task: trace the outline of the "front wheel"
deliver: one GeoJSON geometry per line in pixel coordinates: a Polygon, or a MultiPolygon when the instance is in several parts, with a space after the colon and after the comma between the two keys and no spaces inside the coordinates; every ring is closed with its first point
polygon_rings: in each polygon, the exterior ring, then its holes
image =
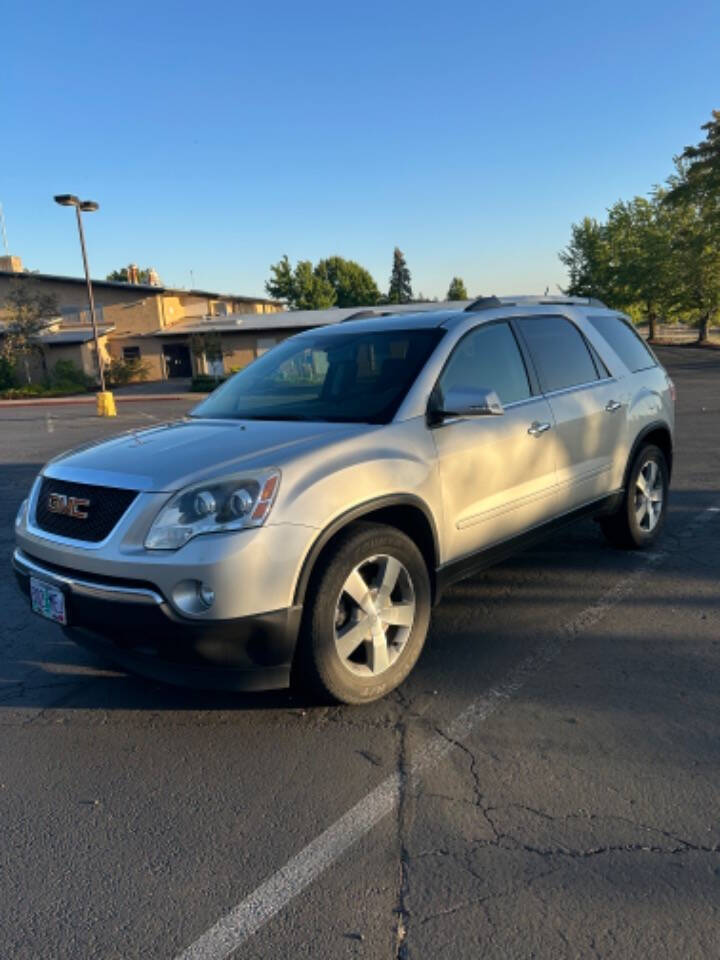
{"type": "Polygon", "coordinates": [[[403,533],[392,527],[378,524],[358,523],[340,535],[323,557],[309,587],[300,640],[297,666],[301,681],[337,701],[350,704],[366,703],[380,698],[399,685],[406,677],[416,662],[424,644],[430,620],[431,594],[428,570],[418,547],[403,533]]]}
{"type": "Polygon", "coordinates": [[[601,528],[611,545],[624,549],[640,549],[650,547],[658,538],[664,525],[667,508],[669,484],[668,467],[664,453],[659,447],[649,444],[639,450],[630,472],[622,506],[618,512],[601,520],[601,528]]]}

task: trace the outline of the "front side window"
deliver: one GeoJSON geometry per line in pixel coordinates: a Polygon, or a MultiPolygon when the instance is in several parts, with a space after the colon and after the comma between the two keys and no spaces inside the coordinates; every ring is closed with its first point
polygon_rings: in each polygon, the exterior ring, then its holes
{"type": "Polygon", "coordinates": [[[589,322],[607,342],[627,367],[633,373],[656,366],[656,361],[647,346],[630,324],[619,316],[591,316],[587,318],[589,322]]]}
{"type": "Polygon", "coordinates": [[[583,337],[577,328],[567,319],[557,316],[538,316],[540,317],[519,318],[517,322],[530,350],[540,381],[543,391],[547,393],[596,381],[599,377],[594,361],[583,337]]]}
{"type": "Polygon", "coordinates": [[[256,360],[229,380],[191,412],[194,417],[268,420],[297,420],[372,423],[386,423],[391,420],[410,387],[445,331],[436,328],[371,332],[319,332],[285,341],[256,360]]]}
{"type": "Polygon", "coordinates": [[[439,380],[439,388],[445,396],[450,390],[492,389],[497,393],[503,405],[527,399],[531,393],[527,375],[520,351],[512,331],[507,323],[497,323],[479,327],[467,335],[458,343],[439,380]]]}

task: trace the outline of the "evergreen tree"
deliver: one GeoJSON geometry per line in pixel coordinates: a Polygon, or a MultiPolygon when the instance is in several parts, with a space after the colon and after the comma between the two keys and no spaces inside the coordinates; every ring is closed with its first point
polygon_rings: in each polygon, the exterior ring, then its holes
{"type": "Polygon", "coordinates": [[[292,309],[292,303],[294,296],[294,290],[293,271],[286,253],[277,264],[271,265],[270,269],[272,275],[265,285],[266,292],[275,299],[287,301],[292,309]]]}
{"type": "Polygon", "coordinates": [[[447,292],[446,299],[449,301],[459,301],[469,299],[465,285],[462,279],[458,277],[453,277],[447,292]]]}
{"type": "Polygon", "coordinates": [[[388,303],[395,304],[408,303],[412,301],[411,275],[403,254],[397,246],[394,250],[392,272],[390,278],[389,290],[387,299],[388,303]]]}

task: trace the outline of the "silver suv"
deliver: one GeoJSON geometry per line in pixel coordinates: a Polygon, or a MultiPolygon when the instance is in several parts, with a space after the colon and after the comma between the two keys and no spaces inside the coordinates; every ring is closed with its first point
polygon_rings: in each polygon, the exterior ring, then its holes
{"type": "Polygon", "coordinates": [[[591,299],[492,297],[459,310],[367,317],[313,330],[287,340],[237,374],[179,421],[89,445],[53,460],[42,470],[17,516],[14,569],[34,611],[61,624],[69,636],[131,670],[195,686],[241,689],[278,688],[296,679],[339,701],[358,704],[379,698],[403,681],[421,654],[432,608],[446,587],[581,515],[595,516],[610,543],[623,548],[646,548],[659,536],[665,516],[673,449],[674,387],[668,376],[624,316],[591,299]]]}

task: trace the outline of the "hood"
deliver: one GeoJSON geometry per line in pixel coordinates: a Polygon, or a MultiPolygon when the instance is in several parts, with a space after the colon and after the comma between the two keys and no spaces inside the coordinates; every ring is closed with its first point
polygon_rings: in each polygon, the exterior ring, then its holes
{"type": "Polygon", "coordinates": [[[376,428],[367,424],[341,423],[186,419],[123,434],[111,439],[79,448],[51,461],[43,470],[44,475],[74,482],[156,492],[167,492],[179,489],[193,482],[251,469],[279,467],[297,455],[376,428]]]}

